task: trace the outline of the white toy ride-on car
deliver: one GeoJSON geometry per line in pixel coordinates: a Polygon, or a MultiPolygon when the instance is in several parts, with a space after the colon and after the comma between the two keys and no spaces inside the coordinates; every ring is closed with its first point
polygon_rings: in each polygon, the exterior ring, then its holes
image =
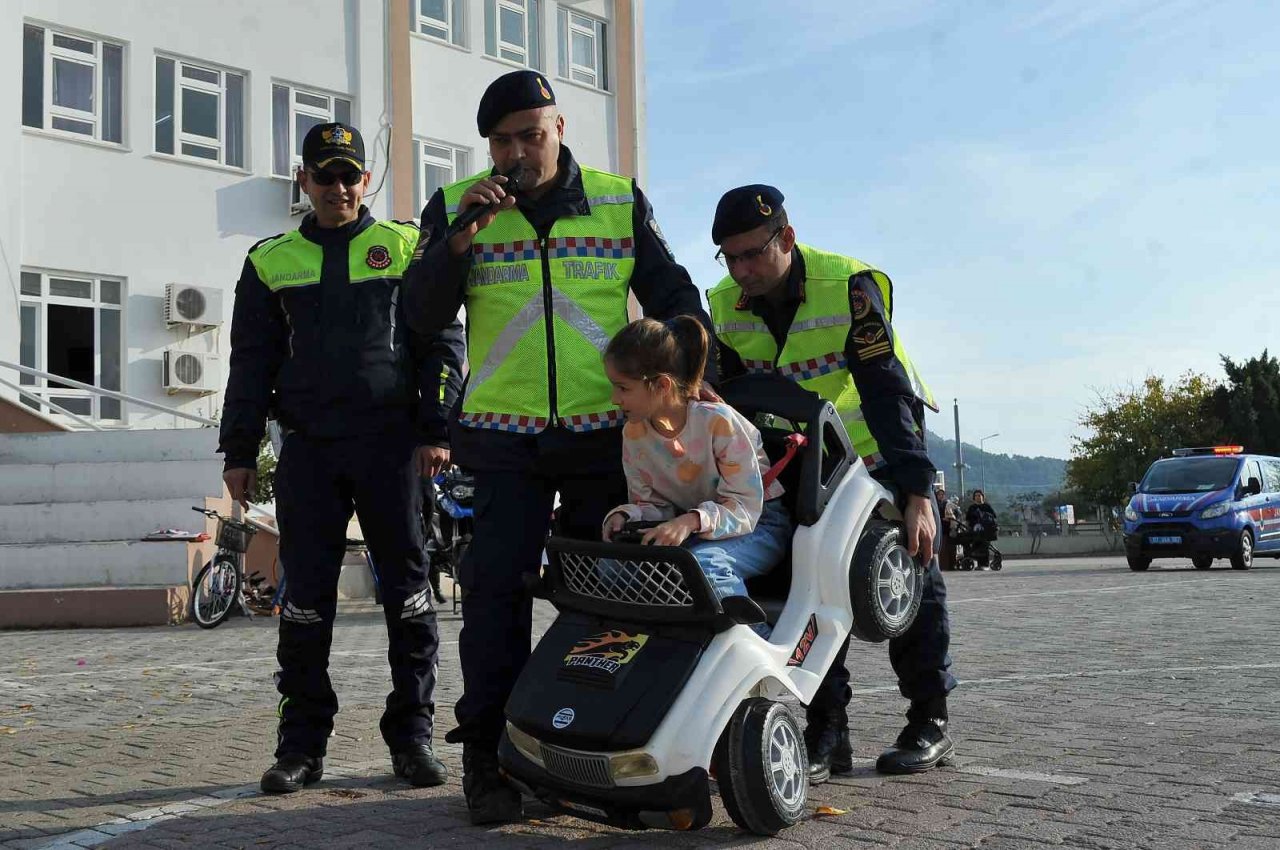
{"type": "Polygon", "coordinates": [[[804,445],[779,478],[788,491],[785,500],[797,523],[790,560],[751,586],[751,597],[717,598],[692,554],[687,549],[552,538],[547,546],[551,561],[532,590],[555,605],[558,616],[531,654],[506,705],[507,724],[498,753],[503,770],[525,792],[568,814],[625,828],[698,829],[711,820],[710,779],[714,779],[729,815],[740,828],[762,835],[775,834],[804,816],[808,791],[807,756],[800,726],[781,698],[810,702],[849,633],[865,641],[884,641],[908,630],[921,604],[922,568],[905,549],[901,515],[891,492],[873,478],[855,454],[833,406],[784,377],[753,374],[725,384],[723,398],[759,426],[772,460],[783,453],[787,436],[803,427],[804,445]],[[766,621],[773,625],[771,638],[763,639],[748,626],[766,621]]]}

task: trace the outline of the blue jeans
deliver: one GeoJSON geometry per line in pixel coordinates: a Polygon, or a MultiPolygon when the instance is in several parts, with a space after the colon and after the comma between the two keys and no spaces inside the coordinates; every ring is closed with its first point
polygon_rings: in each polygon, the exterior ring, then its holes
{"type": "MultiPolygon", "coordinates": [[[[683,544],[693,553],[718,598],[749,595],[744,580],[767,574],[785,558],[792,540],[793,524],[791,518],[779,498],[765,503],[759,520],[754,530],[746,535],[716,540],[694,539],[683,544]]],[[[761,623],[753,629],[766,638],[770,630],[761,623]]]]}

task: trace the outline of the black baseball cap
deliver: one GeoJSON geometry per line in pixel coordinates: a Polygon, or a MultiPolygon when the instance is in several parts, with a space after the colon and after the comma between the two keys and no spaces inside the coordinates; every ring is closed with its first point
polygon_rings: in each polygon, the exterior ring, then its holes
{"type": "Polygon", "coordinates": [[[339,123],[326,123],[311,127],[304,139],[302,149],[303,166],[315,170],[323,169],[335,163],[344,162],[363,172],[365,168],[365,150],[362,138],[358,130],[350,125],[339,123]]]}
{"type": "Polygon", "coordinates": [[[712,228],[712,241],[719,246],[725,238],[749,231],[778,219],[783,210],[784,195],[775,187],[763,184],[752,184],[732,189],[724,194],[717,205],[712,228]]]}
{"type": "Polygon", "coordinates": [[[490,84],[481,98],[477,114],[477,123],[480,136],[487,138],[492,129],[507,115],[511,113],[556,104],[555,95],[545,77],[534,71],[522,70],[508,73],[499,77],[490,84]]]}

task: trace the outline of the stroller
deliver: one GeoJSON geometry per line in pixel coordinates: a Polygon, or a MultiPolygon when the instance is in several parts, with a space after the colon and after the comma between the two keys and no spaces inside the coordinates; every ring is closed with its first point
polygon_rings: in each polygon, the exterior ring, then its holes
{"type": "Polygon", "coordinates": [[[440,589],[440,574],[448,575],[453,582],[452,611],[456,614],[460,605],[458,572],[462,559],[472,539],[474,483],[472,476],[457,467],[451,467],[430,481],[428,497],[424,502],[423,518],[427,552],[429,557],[430,580],[437,603],[445,601],[440,589]]]}
{"type": "Polygon", "coordinates": [[[970,506],[965,522],[958,519],[953,520],[954,541],[961,546],[961,556],[956,562],[956,569],[969,571],[989,568],[993,571],[1001,571],[1003,564],[1003,555],[995,545],[998,534],[998,524],[994,511],[974,511],[979,505],[970,506]]]}

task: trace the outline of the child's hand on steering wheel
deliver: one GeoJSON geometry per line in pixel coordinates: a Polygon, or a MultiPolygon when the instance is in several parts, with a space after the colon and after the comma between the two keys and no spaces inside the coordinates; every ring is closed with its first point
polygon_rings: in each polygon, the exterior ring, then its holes
{"type": "Polygon", "coordinates": [[[616,512],[606,518],[602,535],[605,542],[612,542],[612,537],[623,529],[627,521],[626,513],[616,512]]]}
{"type": "Polygon", "coordinates": [[[700,516],[693,513],[687,513],[646,531],[642,538],[641,543],[646,545],[679,546],[690,536],[700,530],[700,516]]]}

